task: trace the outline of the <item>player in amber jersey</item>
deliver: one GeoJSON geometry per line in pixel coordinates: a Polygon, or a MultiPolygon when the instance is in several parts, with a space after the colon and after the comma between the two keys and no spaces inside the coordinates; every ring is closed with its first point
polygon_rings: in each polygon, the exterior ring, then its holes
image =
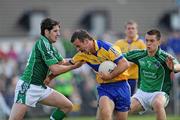
{"type": "MultiPolygon", "coordinates": [[[[124,39],[120,39],[116,41],[114,45],[118,46],[121,49],[122,53],[125,53],[132,50],[137,49],[144,49],[146,48],[145,44],[143,40],[139,38],[138,31],[138,26],[136,22],[134,21],[128,21],[125,25],[125,35],[126,35],[124,39]]],[[[128,76],[128,82],[131,88],[131,97],[134,93],[136,88],[136,82],[138,78],[138,66],[136,64],[132,64],[128,69],[129,78],[128,76]]]]}
{"type": "Polygon", "coordinates": [[[96,40],[91,37],[87,31],[83,30],[78,30],[74,32],[72,36],[71,41],[75,47],[76,47],[79,52],[72,58],[71,63],[74,64],[78,62],[87,63],[96,73],[96,78],[98,85],[97,89],[98,91],[98,98],[99,96],[98,102],[99,114],[98,119],[106,120],[111,120],[113,112],[115,111],[115,115],[116,119],[121,120],[127,120],[128,113],[130,106],[130,90],[129,86],[127,82],[127,72],[125,71],[129,66],[128,62],[126,60],[122,55],[120,50],[111,44],[107,42],[100,40],[96,40]],[[100,64],[104,61],[107,61],[105,60],[109,60],[117,64],[117,67],[110,73],[98,73],[98,69],[100,64]]]}

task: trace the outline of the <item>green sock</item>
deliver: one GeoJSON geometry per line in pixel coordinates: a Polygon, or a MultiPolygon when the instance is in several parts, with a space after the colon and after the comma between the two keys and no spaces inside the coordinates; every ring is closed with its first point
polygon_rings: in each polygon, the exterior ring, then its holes
{"type": "Polygon", "coordinates": [[[64,116],[65,118],[65,113],[59,109],[56,108],[53,112],[50,117],[50,120],[63,120],[64,116]]]}

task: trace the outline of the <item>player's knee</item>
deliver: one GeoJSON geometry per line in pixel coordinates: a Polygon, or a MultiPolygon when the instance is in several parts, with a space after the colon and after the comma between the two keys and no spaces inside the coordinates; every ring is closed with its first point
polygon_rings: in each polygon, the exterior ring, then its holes
{"type": "Polygon", "coordinates": [[[72,102],[69,102],[65,108],[65,112],[71,112],[73,108],[73,106],[72,102]]]}
{"type": "Polygon", "coordinates": [[[73,107],[73,106],[72,102],[69,101],[68,103],[64,104],[64,106],[57,107],[60,109],[65,113],[68,113],[72,111],[73,107]]]}
{"type": "Polygon", "coordinates": [[[100,112],[100,116],[102,117],[99,117],[103,119],[104,118],[108,120],[110,120],[112,117],[112,112],[110,110],[106,109],[101,109],[100,112]]]}
{"type": "Polygon", "coordinates": [[[156,100],[154,101],[152,106],[153,106],[154,111],[158,111],[159,110],[164,109],[164,103],[163,102],[159,100],[156,100]]]}

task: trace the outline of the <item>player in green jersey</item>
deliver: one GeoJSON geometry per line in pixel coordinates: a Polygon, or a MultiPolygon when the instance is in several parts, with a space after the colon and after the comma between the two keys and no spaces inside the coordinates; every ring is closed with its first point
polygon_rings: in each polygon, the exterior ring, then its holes
{"type": "Polygon", "coordinates": [[[178,62],[170,55],[159,48],[160,43],[161,35],[159,31],[155,29],[151,29],[153,30],[148,31],[145,36],[146,44],[147,47],[146,50],[135,50],[131,51],[124,55],[127,60],[134,63],[138,65],[139,69],[139,86],[137,92],[132,96],[132,100],[130,112],[143,112],[147,110],[153,110],[156,114],[156,119],[159,120],[166,120],[166,115],[165,108],[168,103],[169,99],[169,93],[172,86],[172,82],[174,70],[179,71],[180,71],[180,68],[178,62]]]}
{"type": "Polygon", "coordinates": [[[22,120],[29,106],[30,107],[35,107],[37,102],[46,105],[57,107],[59,111],[52,114],[56,114],[56,116],[49,119],[56,120],[61,120],[64,118],[65,114],[71,111],[73,106],[70,100],[68,100],[65,96],[60,93],[59,93],[45,85],[44,82],[45,78],[51,73],[55,75],[57,75],[65,72],[75,68],[79,65],[78,64],[67,66],[63,64],[63,57],[59,54],[57,50],[53,45],[58,39],[60,35],[60,23],[57,21],[50,18],[47,18],[42,21],[41,26],[41,35],[37,41],[35,43],[33,47],[30,55],[24,72],[21,76],[16,86],[14,102],[9,120],[22,120]]]}

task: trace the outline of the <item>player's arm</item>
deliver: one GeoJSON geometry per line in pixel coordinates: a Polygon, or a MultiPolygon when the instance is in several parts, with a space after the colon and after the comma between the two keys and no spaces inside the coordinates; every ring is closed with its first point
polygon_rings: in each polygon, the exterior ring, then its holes
{"type": "Polygon", "coordinates": [[[64,65],[64,62],[61,62],[61,65],[60,63],[56,64],[50,66],[49,68],[51,72],[51,74],[47,76],[45,80],[44,79],[44,84],[48,85],[52,79],[53,79],[60,74],[64,73],[73,69],[80,67],[83,63],[79,62],[76,63],[72,65],[73,64],[68,65],[64,65]]]}
{"type": "Polygon", "coordinates": [[[174,72],[180,72],[180,64],[175,64],[174,67],[174,72]]]}
{"type": "Polygon", "coordinates": [[[111,79],[112,79],[116,77],[117,76],[122,73],[130,66],[128,62],[125,58],[122,58],[122,59],[118,61],[117,67],[113,70],[113,73],[112,71],[110,75],[111,79]]]}
{"type": "Polygon", "coordinates": [[[117,67],[115,67],[113,71],[110,73],[109,72],[105,73],[100,72],[99,75],[101,78],[101,79],[106,80],[110,80],[114,78],[125,71],[129,66],[129,65],[128,61],[124,58],[122,58],[122,59],[118,61],[117,67]]]}
{"type": "Polygon", "coordinates": [[[180,72],[180,65],[177,61],[176,59],[171,56],[168,56],[166,60],[166,63],[169,69],[175,72],[180,72]]]}
{"type": "Polygon", "coordinates": [[[64,65],[72,65],[76,64],[72,62],[72,58],[66,58],[64,59],[57,64],[64,65]]]}

